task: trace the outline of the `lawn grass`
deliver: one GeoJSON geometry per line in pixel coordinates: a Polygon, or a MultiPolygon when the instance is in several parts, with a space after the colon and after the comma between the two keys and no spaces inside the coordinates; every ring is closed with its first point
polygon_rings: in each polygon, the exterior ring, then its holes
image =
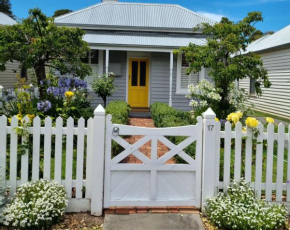
{"type": "Polygon", "coordinates": [[[272,117],[272,118],[280,120],[286,122],[290,123],[290,119],[287,119],[287,118],[276,115],[270,114],[268,113],[255,110],[251,110],[249,114],[249,116],[260,117],[272,117]]]}

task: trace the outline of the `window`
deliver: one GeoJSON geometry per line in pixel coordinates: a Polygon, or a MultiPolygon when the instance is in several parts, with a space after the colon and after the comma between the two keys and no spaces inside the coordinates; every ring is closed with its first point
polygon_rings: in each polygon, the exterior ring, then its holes
{"type": "Polygon", "coordinates": [[[191,84],[195,84],[195,86],[198,82],[201,74],[204,74],[204,70],[199,73],[190,73],[189,76],[186,72],[189,66],[189,65],[186,61],[185,56],[180,54],[178,57],[177,64],[177,81],[176,94],[187,94],[188,92],[188,85],[191,84]]]}
{"type": "Polygon", "coordinates": [[[249,93],[251,95],[255,95],[256,94],[255,85],[255,79],[251,78],[250,78],[249,93]]]}
{"type": "Polygon", "coordinates": [[[90,88],[91,88],[90,84],[92,81],[93,77],[98,75],[98,68],[99,50],[95,50],[93,49],[88,52],[86,57],[82,58],[81,57],[82,62],[90,65],[92,69],[92,75],[90,76],[88,76],[84,79],[87,81],[89,89],[90,88]]]}

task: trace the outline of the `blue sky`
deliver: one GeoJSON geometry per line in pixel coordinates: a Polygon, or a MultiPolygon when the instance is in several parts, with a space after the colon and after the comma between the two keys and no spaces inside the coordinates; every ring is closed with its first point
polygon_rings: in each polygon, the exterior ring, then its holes
{"type": "MultiPolygon", "coordinates": [[[[264,21],[255,26],[263,31],[277,31],[290,24],[290,0],[213,0],[202,0],[204,1],[196,0],[119,0],[122,2],[131,2],[154,3],[159,3],[178,4],[194,11],[198,12],[215,19],[219,19],[223,16],[226,16],[235,21],[241,20],[249,11],[260,11],[263,13],[264,21]]],[[[38,7],[47,15],[51,16],[55,10],[67,8],[73,10],[77,10],[99,3],[101,0],[11,0],[12,8],[13,12],[17,17],[22,18],[27,17],[29,9],[38,7]]]]}

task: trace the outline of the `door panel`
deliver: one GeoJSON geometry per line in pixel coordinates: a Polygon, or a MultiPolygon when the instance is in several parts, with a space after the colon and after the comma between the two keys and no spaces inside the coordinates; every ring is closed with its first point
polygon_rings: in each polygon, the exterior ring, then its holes
{"type": "Polygon", "coordinates": [[[149,60],[147,59],[130,59],[129,62],[129,74],[128,101],[130,106],[133,107],[148,107],[149,87],[149,60]]]}

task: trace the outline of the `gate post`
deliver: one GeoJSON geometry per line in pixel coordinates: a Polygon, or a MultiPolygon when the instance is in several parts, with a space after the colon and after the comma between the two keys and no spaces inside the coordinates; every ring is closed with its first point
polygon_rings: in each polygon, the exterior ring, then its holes
{"type": "Polygon", "coordinates": [[[92,147],[91,177],[91,215],[100,216],[102,215],[103,207],[103,200],[104,178],[104,165],[105,143],[105,110],[102,105],[98,105],[94,112],[93,136],[92,147]]]}
{"type": "Polygon", "coordinates": [[[216,115],[211,108],[208,108],[206,112],[203,113],[204,122],[203,123],[203,158],[202,181],[202,212],[204,213],[204,209],[205,203],[207,198],[212,198],[215,194],[215,169],[216,143],[216,123],[215,121],[216,115]]]}

